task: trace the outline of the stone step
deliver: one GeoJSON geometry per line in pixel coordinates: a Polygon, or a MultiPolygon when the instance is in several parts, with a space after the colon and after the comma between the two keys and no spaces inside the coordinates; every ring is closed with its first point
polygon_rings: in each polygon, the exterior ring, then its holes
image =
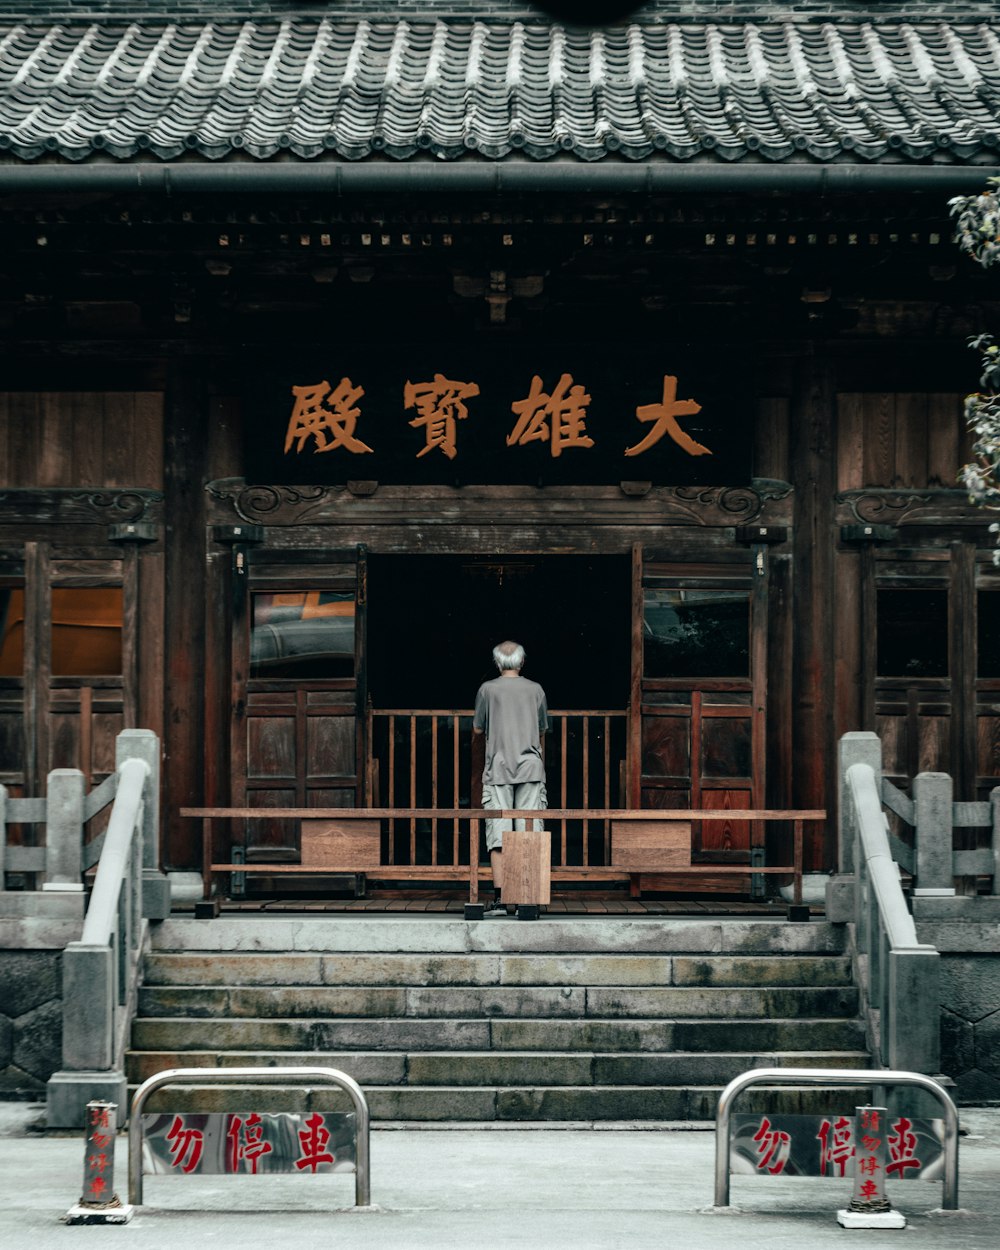
{"type": "Polygon", "coordinates": [[[614,1020],[595,1018],[562,1020],[480,1019],[425,1019],[348,1018],[337,1020],[209,1020],[138,1018],[133,1026],[133,1048],[137,1050],[380,1050],[688,1050],[692,1051],[729,1050],[736,1044],[762,1050],[809,1050],[858,1049],[861,1043],[858,1021],[853,1019],[729,1020],[614,1020]]]}
{"type": "MultiPolygon", "coordinates": [[[[203,921],[170,919],[157,927],[145,971],[126,1069],[131,1083],[175,1067],[333,1066],[353,1076],[367,1093],[373,1118],[383,1121],[478,1122],[711,1119],[723,1085],[740,1073],[759,1066],[861,1068],[869,1064],[843,931],[823,922],[796,925],[773,919],[573,918],[468,922],[456,916],[274,917],[255,915],[203,921]]],[[[347,1109],[344,1093],[309,1080],[307,1088],[239,1085],[178,1088],[159,1092],[149,1110],[347,1109]]],[[[741,1095],[741,1110],[850,1113],[862,1091],[780,1087],[741,1095]]]]}
{"type": "Polygon", "coordinates": [[[458,954],[443,958],[436,953],[321,955],[241,952],[206,954],[157,953],[147,959],[143,978],[146,986],[337,986],[551,985],[664,986],[823,986],[851,984],[850,960],[842,955],[791,955],[737,956],[602,954],[458,954]]]}
{"type": "Polygon", "coordinates": [[[735,1049],[769,1051],[863,1049],[865,1044],[862,1024],[858,1019],[803,1018],[791,1020],[696,1019],[686,1020],[606,1020],[594,1019],[555,1021],[527,1020],[495,1020],[490,1023],[491,1048],[520,1050],[539,1049],[614,1051],[657,1051],[664,1050],[703,1053],[727,1052],[735,1049]]]}
{"type": "Polygon", "coordinates": [[[611,1017],[658,1018],[763,1017],[773,1019],[856,1014],[858,994],[853,986],[817,987],[737,987],[499,986],[486,986],[406,987],[388,986],[146,987],[139,991],[139,1014],[144,1017],[235,1018],[326,1018],[368,1016],[391,1017],[442,1017],[498,1016],[522,1018],[611,1017]]]}
{"type": "Polygon", "coordinates": [[[694,1052],[732,1051],[859,1050],[865,1045],[859,1020],[842,1018],[639,1020],[584,1018],[561,1019],[418,1018],[268,1019],[203,1019],[138,1017],[133,1025],[132,1048],[137,1051],[294,1052],[324,1053],[347,1051],[458,1051],[513,1050],[635,1052],[685,1051],[694,1052]]]}
{"type": "MultiPolygon", "coordinates": [[[[373,1120],[434,1122],[714,1120],[722,1084],[698,1086],[466,1086],[368,1086],[364,1091],[373,1120]]],[[[146,1103],[146,1111],[174,1113],[197,1112],[350,1110],[350,1102],[342,1091],[314,1086],[307,1091],[271,1086],[235,1085],[231,1086],[179,1087],[160,1090],[146,1103]]],[[[759,1114],[851,1114],[867,1091],[846,1084],[835,1088],[797,1087],[751,1088],[740,1096],[738,1111],[759,1114]]]]}
{"type": "Polygon", "coordinates": [[[459,916],[357,915],[346,917],[292,917],[256,913],[252,915],[201,920],[171,917],[157,926],[152,938],[154,951],[204,954],[230,952],[328,955],[354,953],[418,954],[525,953],[689,954],[699,956],[718,954],[844,954],[846,937],[843,928],[819,920],[798,924],[768,917],[743,919],[570,917],[525,922],[510,918],[469,923],[459,916]]]}
{"type": "Polygon", "coordinates": [[[128,1056],[127,1078],[136,1084],[159,1072],[174,1068],[281,1067],[330,1066],[345,1072],[362,1085],[413,1085],[514,1086],[707,1084],[724,1083],[755,1067],[789,1067],[868,1068],[869,1058],[864,1050],[808,1051],[764,1053],[716,1053],[710,1054],[667,1052],[596,1053],[583,1051],[493,1051],[329,1052],[294,1052],[134,1051],[128,1056]]]}

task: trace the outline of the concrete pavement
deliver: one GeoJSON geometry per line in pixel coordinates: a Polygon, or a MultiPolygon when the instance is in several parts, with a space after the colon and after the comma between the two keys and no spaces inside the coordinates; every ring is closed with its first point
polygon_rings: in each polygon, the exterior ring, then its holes
{"type": "MultiPolygon", "coordinates": [[[[461,1127],[422,1129],[378,1127],[371,1134],[371,1192],[376,1211],[352,1212],[354,1176],[203,1178],[146,1177],[143,1207],[126,1227],[66,1227],[59,1219],[80,1196],[83,1166],[83,1134],[46,1134],[37,1130],[42,1107],[0,1102],[0,1245],[7,1250],[126,1245],[158,1250],[192,1247],[374,1250],[477,1246],[593,1250],[674,1245],[690,1250],[765,1250],[857,1244],[871,1250],[893,1247],[995,1250],[1000,1243],[1000,1109],[963,1109],[960,1154],[960,1213],[940,1213],[941,1185],[911,1181],[890,1186],[889,1196],[910,1222],[906,1230],[845,1231],[836,1224],[836,1210],[850,1200],[850,1181],[732,1177],[732,1210],[712,1212],[714,1135],[710,1126],[671,1124],[486,1129],[461,1127]]],[[[127,1139],[118,1139],[117,1193],[126,1198],[127,1139]]]]}

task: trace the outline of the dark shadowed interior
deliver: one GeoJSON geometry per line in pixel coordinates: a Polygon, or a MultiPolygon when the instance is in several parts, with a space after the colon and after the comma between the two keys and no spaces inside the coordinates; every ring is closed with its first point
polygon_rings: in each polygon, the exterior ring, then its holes
{"type": "Polygon", "coordinates": [[[522,643],[528,656],[523,674],[543,684],[550,708],[624,708],[628,703],[630,654],[629,563],[625,557],[534,556],[493,557],[373,555],[370,559],[368,618],[369,690],[375,707],[471,709],[479,684],[497,675],[491,656],[493,645],[510,637],[522,643]]]}

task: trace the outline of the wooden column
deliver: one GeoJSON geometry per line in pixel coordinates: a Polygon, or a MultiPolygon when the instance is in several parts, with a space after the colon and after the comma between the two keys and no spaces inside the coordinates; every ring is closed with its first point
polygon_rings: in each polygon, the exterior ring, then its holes
{"type": "MultiPolygon", "coordinates": [[[[955,796],[958,800],[973,801],[980,798],[976,791],[978,767],[976,672],[977,668],[977,614],[975,544],[975,539],[951,542],[949,563],[950,591],[949,668],[952,686],[950,750],[955,796]]],[[[978,845],[976,831],[960,828],[955,839],[955,849],[973,849],[978,845]]],[[[965,876],[957,881],[959,895],[974,896],[978,892],[975,876],[965,876]]]]}
{"type": "MultiPolygon", "coordinates": [[[[793,807],[794,775],[793,771],[791,710],[792,688],[792,667],[788,660],[794,651],[792,611],[793,560],[787,544],[773,549],[769,552],[766,746],[767,753],[766,798],[762,806],[780,810],[793,807]]],[[[774,822],[767,828],[766,855],[768,863],[789,863],[791,858],[790,831],[786,822],[774,822]]]]}
{"type": "MultiPolygon", "coordinates": [[[[205,570],[204,627],[206,664],[203,698],[204,766],[204,798],[209,805],[224,805],[237,799],[232,790],[234,748],[246,752],[244,695],[249,659],[246,613],[250,612],[248,546],[225,545],[212,541],[204,524],[200,531],[201,556],[205,570]],[[234,565],[238,558],[243,560],[243,573],[237,578],[234,565]],[[236,646],[236,629],[242,630],[242,645],[236,646]]],[[[239,450],[240,426],[238,405],[231,396],[212,396],[207,401],[209,420],[206,472],[209,479],[236,475],[242,470],[239,450]]],[[[246,776],[245,764],[239,776],[246,776]]]]}
{"type": "MultiPolygon", "coordinates": [[[[833,673],[835,600],[834,591],[834,497],[836,488],[835,389],[832,365],[815,350],[796,364],[790,442],[791,477],[794,485],[792,711],[793,804],[800,808],[827,808],[833,795],[835,770],[833,725],[834,689],[833,673]]],[[[807,870],[834,866],[836,851],[835,827],[832,819],[827,825],[823,844],[814,843],[809,849],[805,866],[807,870]]]]}
{"type": "Polygon", "coordinates": [[[164,730],[164,643],[165,609],[164,576],[165,557],[161,545],[157,543],[156,550],[141,550],[138,563],[138,599],[140,606],[138,617],[138,727],[152,730],[162,741],[164,730]]]}
{"type": "MultiPolygon", "coordinates": [[[[123,695],[123,715],[122,724],[124,729],[140,728],[138,717],[139,675],[140,570],[138,548],[135,543],[126,543],[122,550],[123,596],[122,661],[123,695]]],[[[81,754],[83,768],[90,775],[90,758],[81,754]]],[[[85,718],[81,708],[81,721],[85,718]]]]}
{"type": "Polygon", "coordinates": [[[626,781],[626,805],[633,808],[641,807],[642,735],[641,707],[643,651],[643,618],[644,606],[642,581],[643,557],[641,544],[633,544],[631,556],[631,666],[626,781]]]}
{"type": "Polygon", "coordinates": [[[976,598],[975,541],[953,541],[950,546],[949,575],[950,620],[949,639],[949,669],[952,685],[951,737],[950,750],[956,798],[966,801],[975,801],[979,797],[975,792],[977,772],[976,745],[976,598]]]}
{"type": "Polygon", "coordinates": [[[49,544],[30,541],[25,543],[24,569],[25,578],[24,673],[24,731],[25,735],[24,792],[27,796],[43,795],[44,780],[49,766],[48,733],[49,691],[51,667],[51,601],[49,544]]]}
{"type": "Polygon", "coordinates": [[[197,364],[179,359],[169,364],[164,412],[165,574],[166,609],[165,616],[165,755],[163,781],[165,827],[164,864],[173,868],[200,868],[199,831],[193,822],[180,820],[176,814],[182,804],[202,804],[204,756],[203,709],[205,685],[204,615],[205,594],[204,561],[204,485],[207,479],[208,425],[206,388],[197,364]]]}

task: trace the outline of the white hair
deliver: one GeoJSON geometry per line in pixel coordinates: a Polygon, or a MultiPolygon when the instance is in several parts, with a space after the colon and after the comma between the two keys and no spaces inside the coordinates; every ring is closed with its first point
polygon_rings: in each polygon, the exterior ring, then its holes
{"type": "Polygon", "coordinates": [[[520,670],[523,666],[526,658],[524,648],[518,643],[511,641],[505,641],[494,647],[492,654],[495,663],[499,671],[510,670],[520,670]]]}

